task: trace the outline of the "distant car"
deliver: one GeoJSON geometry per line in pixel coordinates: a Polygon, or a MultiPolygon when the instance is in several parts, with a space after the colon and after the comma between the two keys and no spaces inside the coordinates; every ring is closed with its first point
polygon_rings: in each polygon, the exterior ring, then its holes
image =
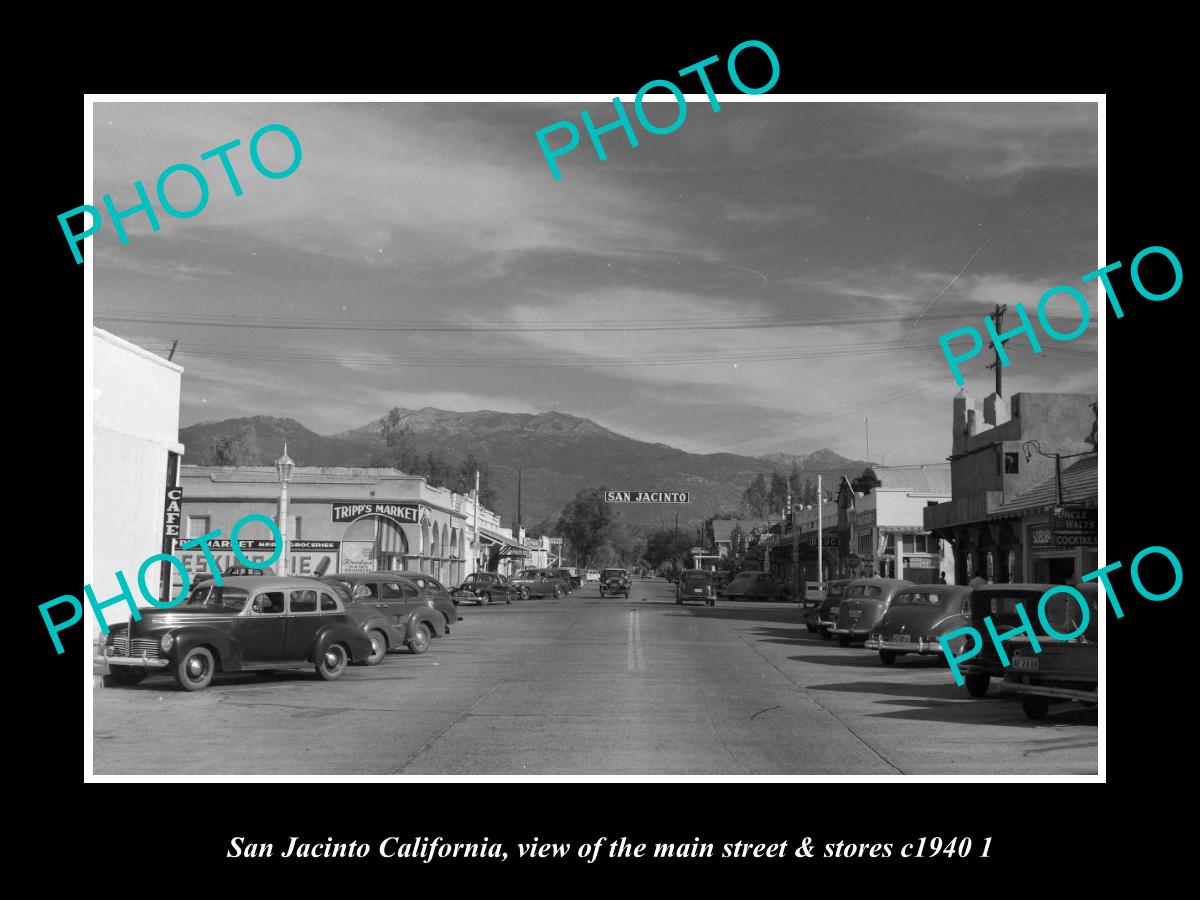
{"type": "Polygon", "coordinates": [[[588,583],[599,582],[600,578],[599,572],[594,569],[588,569],[585,574],[585,581],[588,583]]]}
{"type": "Polygon", "coordinates": [[[388,650],[407,647],[412,654],[421,654],[427,651],[432,640],[443,635],[447,630],[444,614],[433,606],[432,601],[422,598],[417,587],[411,580],[386,572],[340,573],[318,579],[323,583],[340,588],[349,594],[349,599],[343,594],[343,602],[351,613],[358,609],[370,610],[385,616],[389,625],[385,632],[388,650]]]}
{"type": "Polygon", "coordinates": [[[850,583],[850,579],[839,579],[826,582],[826,596],[806,618],[806,626],[811,633],[819,633],[826,638],[830,637],[830,629],[836,627],[840,604],[846,586],[850,583]]]}
{"type": "MultiPolygon", "coordinates": [[[[1023,710],[1029,719],[1044,719],[1050,706],[1054,702],[1079,701],[1089,706],[1098,703],[1098,652],[1099,648],[1097,590],[1093,583],[1078,588],[1088,604],[1088,623],[1082,634],[1065,641],[1048,635],[1040,627],[1038,639],[1040,652],[1034,653],[1029,637],[1023,634],[1008,641],[1011,666],[1005,671],[1005,682],[1021,698],[1023,710]]],[[[1045,605],[1046,619],[1055,631],[1064,636],[1079,631],[1083,613],[1077,601],[1068,595],[1060,593],[1050,598],[1045,605]]],[[[1031,620],[1039,622],[1035,608],[1031,620]]]]}
{"type": "Polygon", "coordinates": [[[183,604],[166,609],[140,609],[141,619],[111,627],[103,646],[104,660],[117,684],[135,685],[153,673],[171,674],[185,691],[199,691],[209,686],[216,672],[260,671],[312,667],[323,680],[338,679],[352,662],[366,661],[374,652],[373,644],[359,623],[348,614],[335,591],[317,586],[313,579],[266,576],[227,576],[223,585],[198,585],[183,604]]]}
{"type": "Polygon", "coordinates": [[[786,598],[790,592],[788,585],[778,580],[768,573],[752,571],[738,573],[724,586],[721,595],[730,600],[776,600],[786,598]]]}
{"type": "Polygon", "coordinates": [[[733,573],[726,571],[719,571],[711,573],[714,590],[719,590],[725,586],[733,578],[733,573]]]}
{"type": "Polygon", "coordinates": [[[871,632],[886,612],[896,594],[913,583],[903,580],[876,578],[865,578],[852,580],[847,587],[840,603],[837,623],[830,632],[837,640],[840,646],[848,646],[851,642],[867,640],[871,632]]]}
{"type": "Polygon", "coordinates": [[[631,581],[628,571],[622,568],[605,568],[600,574],[600,596],[623,594],[628,599],[631,587],[631,581]]]}
{"type": "Polygon", "coordinates": [[[684,570],[681,574],[681,578],[676,590],[676,603],[681,605],[686,601],[697,601],[702,602],[709,606],[715,606],[716,598],[715,589],[713,583],[712,573],[702,570],[684,570]]]}
{"type": "MultiPolygon", "coordinates": [[[[1039,625],[1036,611],[1042,595],[1055,585],[1044,583],[1014,583],[976,586],[971,597],[971,626],[984,636],[978,654],[958,664],[959,671],[963,675],[967,692],[973,698],[985,698],[992,677],[1006,678],[1008,670],[1001,662],[983,620],[990,615],[994,629],[1000,634],[1023,625],[1015,608],[1019,602],[1039,633],[1038,640],[1043,641],[1043,632],[1039,625]]],[[[1091,608],[1095,609],[1096,585],[1092,583],[1078,588],[1088,601],[1091,608]]],[[[1069,609],[1074,609],[1078,616],[1078,605],[1066,595],[1059,595],[1047,603],[1048,609],[1055,605],[1055,600],[1069,601],[1069,609]]],[[[1022,664],[1030,666],[1029,673],[1040,672],[1041,661],[1038,654],[1032,656],[1032,660],[1022,664]],[[1037,661],[1037,669],[1033,667],[1033,660],[1037,661]]],[[[1006,648],[1016,646],[1017,637],[1005,643],[1006,648]]],[[[1006,650],[1012,661],[1014,651],[1006,650]]],[[[1092,625],[1095,626],[1096,615],[1092,615],[1092,625]]]]}
{"type": "MultiPolygon", "coordinates": [[[[239,565],[237,566],[232,566],[221,572],[222,578],[240,576],[275,576],[276,573],[273,567],[268,567],[257,569],[246,566],[239,565]]],[[[196,575],[192,580],[192,584],[197,584],[203,581],[213,579],[213,575],[210,571],[196,575]]]]}
{"type": "Polygon", "coordinates": [[[422,572],[413,570],[381,570],[385,574],[391,574],[403,576],[415,584],[422,600],[431,602],[434,608],[441,612],[446,622],[445,630],[449,634],[452,624],[462,620],[457,611],[457,604],[447,588],[435,578],[422,572]]]}
{"type": "Polygon", "coordinates": [[[470,574],[456,587],[449,593],[459,602],[467,600],[483,605],[502,601],[510,605],[514,599],[525,600],[529,598],[527,589],[511,586],[505,576],[491,572],[478,572],[470,574]]]}
{"type": "Polygon", "coordinates": [[[569,593],[582,585],[582,579],[574,569],[563,567],[549,568],[545,571],[547,571],[563,579],[569,593]]]}
{"type": "MultiPolygon", "coordinates": [[[[969,624],[971,588],[963,586],[924,584],[907,587],[895,594],[888,609],[873,630],[865,645],[867,649],[877,649],[883,665],[892,665],[899,656],[911,654],[926,656],[945,656],[938,637],[969,624]]],[[[955,655],[960,654],[966,635],[952,640],[951,644],[955,655]]]]}
{"type": "Polygon", "coordinates": [[[531,597],[550,596],[560,600],[569,593],[569,585],[555,570],[545,569],[526,569],[509,579],[509,584],[517,588],[526,590],[531,597]]]}

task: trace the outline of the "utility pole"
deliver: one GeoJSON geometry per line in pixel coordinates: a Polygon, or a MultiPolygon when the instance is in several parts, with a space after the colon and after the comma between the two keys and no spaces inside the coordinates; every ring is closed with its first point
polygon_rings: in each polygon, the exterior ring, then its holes
{"type": "Polygon", "coordinates": [[[818,497],[818,524],[817,547],[817,572],[818,590],[824,600],[823,567],[823,510],[824,500],[822,482],[822,475],[818,472],[818,483],[817,487],[818,497]]]}
{"type": "Polygon", "coordinates": [[[479,572],[479,551],[482,545],[479,527],[479,511],[480,473],[476,469],[475,478],[474,500],[473,507],[474,531],[472,572],[479,572]]]}
{"type": "Polygon", "coordinates": [[[522,523],[522,470],[519,466],[518,471],[518,489],[517,506],[516,525],[519,530],[522,523]]]}
{"type": "Polygon", "coordinates": [[[865,422],[866,444],[866,461],[870,464],[869,437],[869,417],[866,417],[865,422]]]}
{"type": "MultiPolygon", "coordinates": [[[[1002,368],[999,358],[999,345],[994,348],[994,358],[992,363],[987,367],[995,370],[995,392],[998,398],[1002,396],[1002,368]]],[[[1007,304],[996,304],[994,311],[991,317],[996,333],[1000,334],[1000,328],[1007,308],[1007,304]]]]}

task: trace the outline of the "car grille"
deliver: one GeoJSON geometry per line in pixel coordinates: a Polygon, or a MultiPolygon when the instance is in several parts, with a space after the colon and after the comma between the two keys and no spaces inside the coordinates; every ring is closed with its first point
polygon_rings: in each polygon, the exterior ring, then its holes
{"type": "Polygon", "coordinates": [[[113,645],[113,655],[127,657],[131,656],[135,657],[164,658],[159,641],[151,638],[134,638],[132,642],[132,653],[130,652],[128,636],[114,636],[113,645]]]}

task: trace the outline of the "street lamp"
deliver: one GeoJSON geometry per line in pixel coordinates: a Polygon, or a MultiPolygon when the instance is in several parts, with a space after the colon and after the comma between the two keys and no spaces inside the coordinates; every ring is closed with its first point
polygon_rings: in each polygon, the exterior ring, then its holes
{"type": "Polygon", "coordinates": [[[294,462],[287,454],[285,441],[283,455],[275,461],[281,488],[279,507],[279,524],[281,540],[280,571],[284,576],[288,575],[287,540],[288,486],[295,466],[294,462]]]}

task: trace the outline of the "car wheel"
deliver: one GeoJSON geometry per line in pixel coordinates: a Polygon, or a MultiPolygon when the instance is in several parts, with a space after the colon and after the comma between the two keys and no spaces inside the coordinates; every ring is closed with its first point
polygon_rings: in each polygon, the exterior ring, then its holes
{"type": "Polygon", "coordinates": [[[526,587],[522,587],[521,590],[520,598],[523,602],[529,600],[531,595],[530,590],[526,587]]]}
{"type": "Polygon", "coordinates": [[[371,652],[366,661],[366,665],[376,665],[382,661],[386,655],[388,650],[388,644],[386,636],[378,629],[370,631],[368,636],[371,641],[371,652]]]}
{"type": "Polygon", "coordinates": [[[1046,718],[1050,703],[1045,700],[1033,697],[1024,697],[1022,700],[1022,707],[1025,714],[1029,719],[1036,720],[1040,720],[1046,718]]]}
{"type": "Polygon", "coordinates": [[[823,639],[828,640],[832,637],[831,633],[827,630],[821,629],[819,632],[823,639]]]}
{"type": "Polygon", "coordinates": [[[335,680],[343,674],[349,664],[349,655],[345,646],[339,643],[330,645],[323,651],[315,668],[318,675],[323,679],[329,681],[335,680]]]}
{"type": "Polygon", "coordinates": [[[982,698],[986,696],[991,680],[989,675],[969,674],[965,676],[965,686],[970,697],[977,698],[982,698]]]}
{"type": "Polygon", "coordinates": [[[606,596],[604,587],[600,588],[600,597],[603,598],[606,596]]]}
{"type": "Polygon", "coordinates": [[[512,601],[512,597],[511,593],[506,593],[505,597],[505,601],[506,605],[511,605],[512,601]]]}
{"type": "Polygon", "coordinates": [[[678,605],[682,605],[683,603],[682,599],[678,597],[677,596],[676,603],[678,605]]]}
{"type": "Polygon", "coordinates": [[[715,599],[710,599],[707,601],[707,605],[711,607],[715,607],[715,599]]]}
{"type": "Polygon", "coordinates": [[[839,646],[844,647],[850,646],[851,639],[851,635],[838,635],[837,638],[839,646]]]}
{"type": "Polygon", "coordinates": [[[122,686],[135,686],[145,679],[149,673],[144,669],[140,669],[122,666],[110,668],[110,675],[115,683],[122,686]]]}
{"type": "Polygon", "coordinates": [[[554,599],[561,599],[565,594],[565,592],[561,585],[556,585],[554,591],[554,599]]]}
{"type": "Polygon", "coordinates": [[[425,653],[428,649],[432,638],[432,634],[429,625],[424,622],[420,622],[416,627],[413,638],[409,640],[408,647],[411,653],[418,655],[425,653]]]}
{"type": "Polygon", "coordinates": [[[482,605],[489,605],[491,602],[491,596],[490,592],[482,594],[482,605]]]}
{"type": "Polygon", "coordinates": [[[816,633],[817,629],[815,625],[806,623],[807,630],[811,633],[816,633]]]}
{"type": "Polygon", "coordinates": [[[897,658],[898,654],[896,651],[884,650],[879,650],[879,656],[882,664],[887,665],[893,665],[897,658]]]}
{"type": "Polygon", "coordinates": [[[177,681],[182,688],[188,691],[198,691],[204,689],[210,684],[215,671],[215,661],[212,653],[207,647],[195,647],[188,651],[176,664],[174,674],[177,681]]]}

